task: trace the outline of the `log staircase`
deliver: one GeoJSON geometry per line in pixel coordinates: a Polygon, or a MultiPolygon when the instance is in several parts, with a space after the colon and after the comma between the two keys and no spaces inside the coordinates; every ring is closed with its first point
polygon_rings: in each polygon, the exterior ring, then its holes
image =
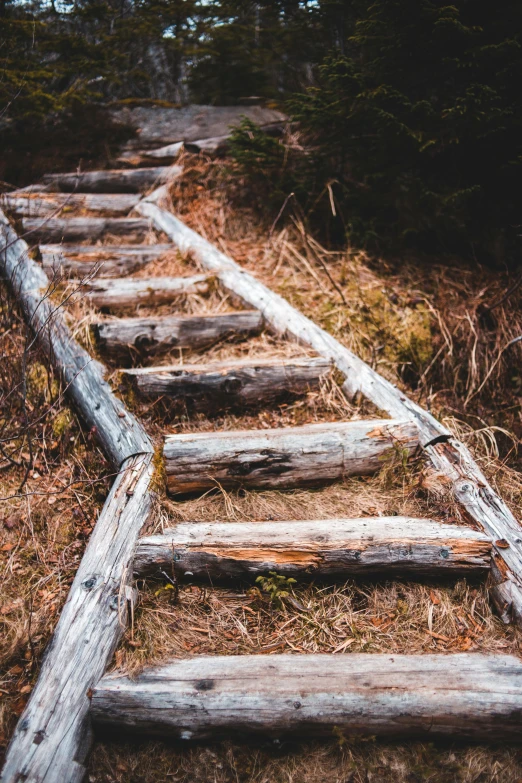
{"type": "Polygon", "coordinates": [[[0,266],[46,352],[62,374],[70,396],[89,427],[94,427],[117,476],[91,537],[32,694],[14,735],[1,778],[4,783],[81,781],[93,731],[109,726],[185,740],[256,734],[329,736],[341,729],[351,734],[436,736],[519,740],[522,709],[522,662],[508,655],[388,655],[374,654],[193,657],[146,670],[134,680],[117,673],[105,674],[136,597],[132,578],[169,572],[176,579],[249,582],[270,571],[297,578],[332,580],[381,576],[431,579],[488,576],[493,599],[506,621],[522,622],[522,529],[462,445],[435,419],[312,322],[160,206],[165,184],[182,170],[175,166],[46,176],[43,183],[7,195],[2,203],[30,245],[38,244],[38,263],[1,212],[0,266]],[[310,488],[381,470],[389,456],[400,452],[404,459],[419,453],[451,487],[472,526],[447,525],[428,519],[389,517],[274,522],[184,523],[157,535],[138,538],[152,507],[154,445],[141,424],[114,394],[103,377],[103,368],[75,342],[60,311],[45,294],[59,273],[100,311],[92,331],[101,355],[120,363],[122,375],[140,399],[186,401],[195,411],[209,415],[229,407],[269,406],[282,399],[316,389],[334,366],[342,375],[345,395],[361,393],[384,413],[378,418],[274,429],[167,435],[162,448],[167,492],[177,498],[215,488],[310,488]],[[317,356],[285,360],[273,357],[192,364],[153,363],[174,348],[202,349],[223,340],[246,341],[264,329],[303,344],[317,356]],[[176,316],[176,302],[217,283],[245,304],[235,312],[176,316]],[[131,276],[174,246],[192,254],[206,271],[179,278],[131,276]],[[172,307],[170,315],[106,318],[136,305],[172,307]],[[124,245],[89,245],[109,233],[137,239],[124,245]],[[137,243],[153,229],[168,237],[155,245],[137,243]],[[66,215],[81,208],[94,216],[66,215]],[[141,194],[160,185],[149,197],[141,194]]]}

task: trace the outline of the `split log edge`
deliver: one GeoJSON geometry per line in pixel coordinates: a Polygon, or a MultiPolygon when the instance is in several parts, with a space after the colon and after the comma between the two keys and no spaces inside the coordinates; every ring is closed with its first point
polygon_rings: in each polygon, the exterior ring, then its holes
{"type": "Polygon", "coordinates": [[[376,518],[265,522],[231,522],[181,523],[159,535],[139,539],[133,570],[137,576],[154,575],[166,570],[180,580],[188,573],[189,577],[214,582],[218,580],[251,579],[274,570],[287,577],[316,578],[382,575],[389,577],[454,577],[486,574],[490,568],[491,541],[485,534],[460,526],[442,524],[431,520],[402,517],[380,517],[376,518]]]}
{"type": "Polygon", "coordinates": [[[357,654],[346,655],[327,654],[218,656],[199,656],[144,670],[134,681],[117,672],[104,677],[93,692],[92,715],[96,726],[117,728],[121,731],[168,735],[171,739],[202,740],[247,735],[332,737],[360,735],[443,737],[519,742],[522,687],[522,662],[514,656],[470,654],[463,653],[447,655],[357,654]]]}

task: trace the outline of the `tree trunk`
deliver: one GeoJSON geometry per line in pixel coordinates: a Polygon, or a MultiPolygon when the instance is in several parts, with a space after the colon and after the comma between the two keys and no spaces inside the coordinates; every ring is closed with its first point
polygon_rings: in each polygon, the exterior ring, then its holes
{"type": "Polygon", "coordinates": [[[146,356],[178,348],[199,349],[229,338],[242,339],[257,334],[261,331],[263,320],[258,311],[242,311],[222,314],[202,316],[183,316],[148,318],[120,318],[116,320],[98,322],[92,326],[95,337],[101,349],[110,355],[125,358],[129,355],[146,356]]]}
{"type": "Polygon", "coordinates": [[[330,373],[331,365],[325,359],[247,359],[205,365],[201,364],[142,368],[123,371],[137,394],[144,399],[166,398],[170,400],[180,400],[195,411],[213,412],[233,408],[242,409],[253,406],[267,405],[291,396],[301,395],[319,387],[321,381],[330,373]]]}
{"type": "Polygon", "coordinates": [[[381,517],[358,519],[332,519],[305,521],[181,523],[162,534],[140,539],[134,564],[135,575],[158,575],[163,569],[181,580],[188,571],[189,577],[211,581],[251,578],[274,571],[279,574],[300,579],[381,575],[387,578],[406,577],[456,577],[489,572],[490,566],[491,542],[487,536],[470,528],[442,524],[431,520],[402,517],[381,517]]]}
{"type": "Polygon", "coordinates": [[[402,459],[404,454],[410,454],[418,447],[418,432],[414,423],[389,420],[372,420],[318,424],[271,430],[232,431],[175,435],[165,437],[164,454],[168,488],[171,493],[189,493],[209,490],[216,487],[283,488],[318,486],[354,475],[373,474],[396,455],[402,459]]]}
{"type": "Polygon", "coordinates": [[[299,738],[324,736],[351,737],[358,735],[444,737],[519,742],[522,681],[522,664],[516,656],[471,654],[351,654],[342,655],[328,654],[219,656],[197,657],[147,669],[133,680],[117,672],[105,676],[94,690],[91,713],[96,727],[109,726],[142,734],[164,734],[173,739],[200,740],[228,737],[234,740],[243,735],[268,735],[274,737],[290,734],[299,738]]]}

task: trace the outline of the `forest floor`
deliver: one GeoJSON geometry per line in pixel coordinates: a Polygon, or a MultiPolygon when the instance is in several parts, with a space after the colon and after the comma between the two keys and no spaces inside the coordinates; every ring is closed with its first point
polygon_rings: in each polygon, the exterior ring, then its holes
{"type": "MultiPolygon", "coordinates": [[[[517,448],[521,434],[522,377],[515,364],[519,347],[507,344],[522,333],[520,291],[485,315],[483,305],[497,302],[508,285],[507,277],[457,263],[418,260],[384,261],[354,250],[326,252],[298,221],[266,227],[246,206],[235,206],[220,166],[186,155],[184,176],[171,187],[172,208],[189,224],[335,336],[436,415],[471,447],[490,480],[520,518],[522,511],[522,482],[517,448]]],[[[0,742],[5,746],[35,681],[44,649],[51,635],[90,532],[110,486],[107,462],[64,398],[59,382],[42,360],[11,298],[1,289],[0,312],[1,387],[0,526],[0,742]]],[[[291,600],[276,608],[257,589],[239,590],[183,585],[176,600],[157,583],[143,584],[141,605],[114,659],[117,665],[135,673],[146,663],[201,653],[227,654],[297,652],[444,652],[465,650],[520,653],[520,633],[498,620],[490,605],[485,584],[461,581],[454,585],[425,585],[406,582],[338,584],[334,586],[297,584],[291,600]]],[[[328,743],[293,742],[240,745],[232,742],[189,748],[153,741],[116,738],[95,744],[87,779],[92,783],[157,783],[174,780],[183,783],[353,783],[405,781],[521,783],[522,751],[516,748],[450,743],[361,741],[340,734],[328,743]]],[[[183,520],[299,519],[412,513],[452,521],[459,513],[418,463],[405,468],[393,464],[376,478],[354,479],[314,492],[223,492],[184,502],[161,501],[149,529],[183,520]]],[[[121,384],[115,367],[109,367],[110,380],[157,438],[166,432],[273,427],[349,418],[372,409],[362,401],[347,402],[334,382],[300,400],[260,412],[206,418],[158,405],[138,404],[121,384]]],[[[218,360],[241,355],[289,355],[301,349],[265,335],[243,345],[215,347],[209,355],[218,360]]],[[[86,343],[93,310],[81,299],[69,306],[69,319],[78,337],[86,343]]],[[[173,253],[139,274],[173,274],[194,266],[193,261],[173,253]]],[[[186,306],[200,311],[232,308],[235,303],[215,290],[186,306]]]]}

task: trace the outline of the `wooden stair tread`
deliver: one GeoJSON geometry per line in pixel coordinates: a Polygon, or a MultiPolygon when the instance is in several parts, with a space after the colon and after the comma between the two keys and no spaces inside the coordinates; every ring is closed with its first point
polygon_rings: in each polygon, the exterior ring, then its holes
{"type": "Polygon", "coordinates": [[[459,576],[487,572],[490,568],[491,541],[485,534],[466,527],[439,523],[432,520],[407,517],[379,517],[375,518],[261,522],[199,522],[181,523],[159,534],[139,539],[134,565],[135,575],[156,574],[163,569],[181,579],[188,572],[192,578],[209,580],[251,578],[273,571],[288,577],[343,577],[373,574],[440,577],[444,575],[459,576]]]}
{"type": "Polygon", "coordinates": [[[199,348],[208,346],[220,340],[231,338],[242,339],[259,333],[263,325],[263,318],[260,312],[255,309],[235,312],[206,315],[122,318],[109,321],[100,321],[92,325],[93,332],[100,348],[112,355],[125,355],[132,351],[146,355],[176,348],[199,348]]]}
{"type": "Polygon", "coordinates": [[[418,447],[418,429],[414,423],[394,420],[366,420],[360,421],[325,423],[278,429],[194,433],[165,436],[164,451],[168,490],[173,493],[187,493],[204,491],[217,487],[283,488],[320,486],[349,476],[375,473],[394,455],[410,454],[418,447]]]}
{"type": "Polygon", "coordinates": [[[96,271],[96,278],[106,278],[119,277],[136,271],[150,262],[159,258],[172,250],[172,246],[167,244],[145,245],[99,245],[51,244],[41,244],[39,248],[44,269],[51,274],[60,273],[70,274],[80,279],[96,271]]]}
{"type": "Polygon", "coordinates": [[[199,274],[185,277],[119,278],[92,280],[85,282],[70,280],[70,283],[78,285],[88,299],[97,307],[107,309],[119,309],[137,306],[141,304],[152,305],[158,305],[170,302],[182,295],[208,292],[211,276],[207,274],[199,274]]]}
{"type": "Polygon", "coordinates": [[[43,184],[51,191],[68,192],[113,193],[138,193],[147,190],[155,185],[163,183],[180,175],[183,170],[178,166],[159,166],[150,168],[128,169],[120,169],[45,175],[42,179],[43,184]]]}
{"type": "Polygon", "coordinates": [[[313,389],[318,388],[321,382],[331,371],[331,364],[323,358],[251,358],[247,358],[204,364],[171,365],[122,370],[139,396],[146,399],[162,397],[174,400],[184,400],[193,410],[210,412],[235,407],[269,404],[290,395],[302,395],[313,389]]]}
{"type": "Polygon", "coordinates": [[[515,656],[471,653],[437,654],[300,654],[302,655],[199,656],[146,669],[133,680],[117,672],[104,676],[92,692],[91,713],[95,726],[167,735],[171,738],[197,740],[246,734],[331,736],[340,731],[349,735],[418,736],[520,741],[520,707],[522,695],[522,662],[515,656]]]}
{"type": "Polygon", "coordinates": [[[136,194],[84,194],[72,193],[68,194],[56,193],[22,193],[15,191],[1,197],[2,205],[16,216],[39,217],[47,217],[62,209],[82,209],[94,212],[105,212],[112,215],[124,215],[131,211],[140,200],[140,196],[136,194]]]}
{"type": "Polygon", "coordinates": [[[43,218],[26,218],[22,219],[23,232],[29,234],[31,240],[50,242],[75,241],[86,239],[95,240],[107,233],[117,235],[137,234],[145,236],[151,229],[150,221],[143,218],[111,218],[99,217],[43,218]]]}

